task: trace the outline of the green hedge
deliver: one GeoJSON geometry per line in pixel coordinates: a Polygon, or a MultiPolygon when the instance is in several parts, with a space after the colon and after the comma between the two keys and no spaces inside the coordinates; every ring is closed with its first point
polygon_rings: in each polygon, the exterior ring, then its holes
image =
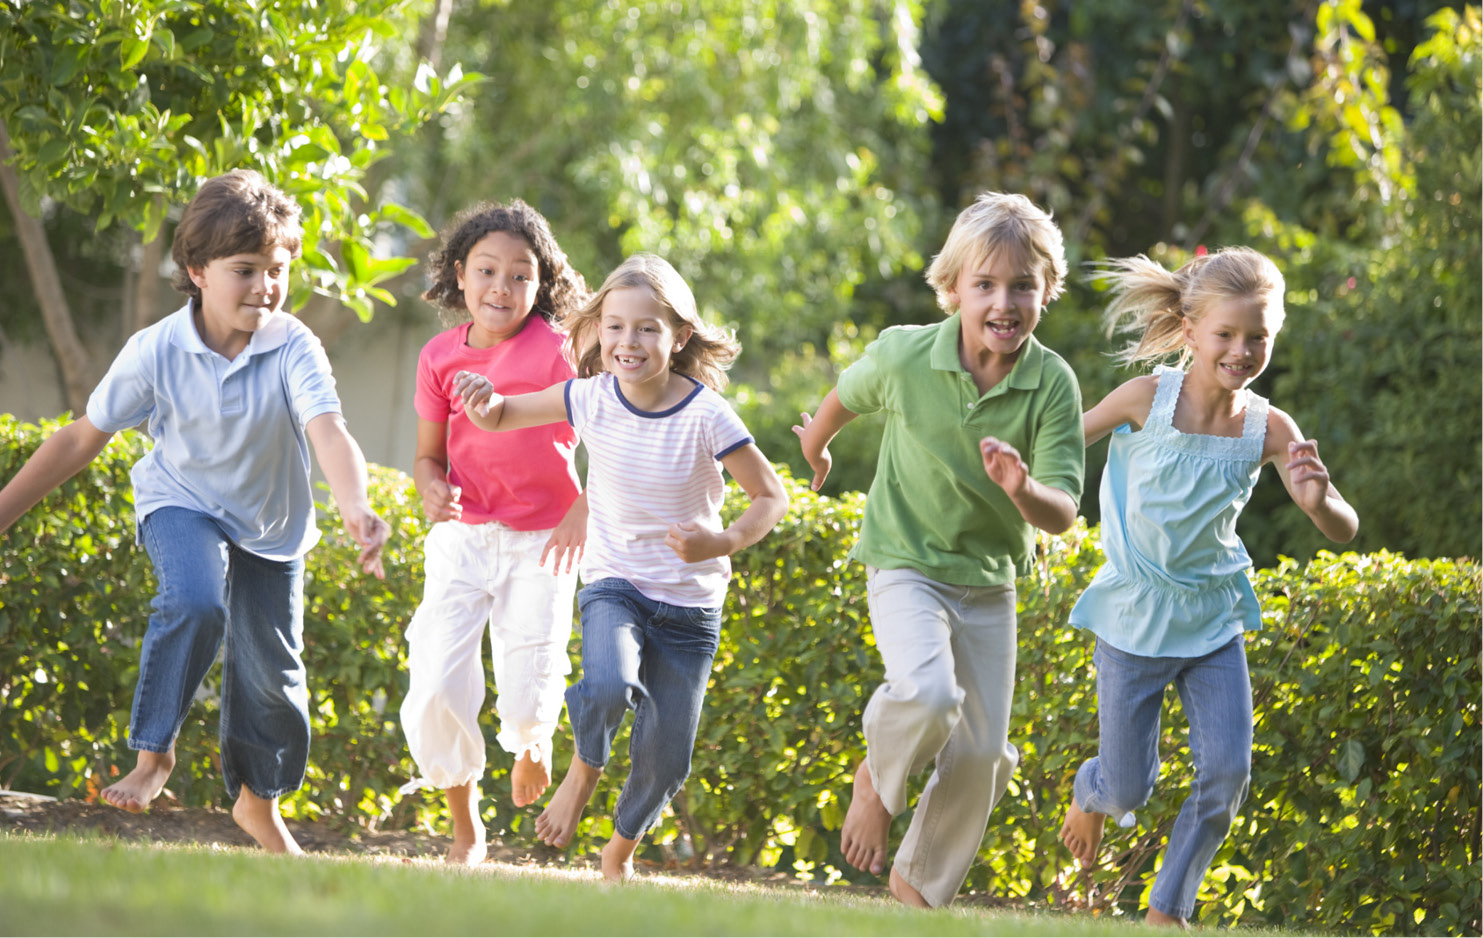
{"type": "MultiPolygon", "coordinates": [[[[1480,926],[1480,568],[1475,561],[1417,561],[1381,553],[1333,555],[1256,574],[1267,622],[1248,644],[1258,723],[1251,795],[1201,894],[1201,922],[1388,934],[1478,933],[1480,926]]],[[[859,713],[881,675],[867,623],[863,570],[842,559],[858,528],[863,496],[821,499],[787,478],[794,508],[772,536],[737,557],[725,631],[696,747],[693,775],[645,849],[648,857],[678,862],[761,864],[822,881],[863,879],[840,858],[837,833],[849,798],[851,770],[863,753],[859,713]]],[[[133,515],[126,471],[147,444],[125,432],[93,466],[24,517],[0,544],[0,786],[83,798],[133,763],[123,739],[153,583],[146,556],[132,547],[133,515]]],[[[1177,698],[1171,691],[1165,733],[1163,782],[1134,831],[1109,831],[1106,868],[1083,878],[1057,838],[1076,765],[1095,751],[1096,711],[1088,637],[1065,627],[1065,613],[1102,560],[1092,533],[1080,525],[1063,538],[1044,538],[1037,566],[1021,579],[1019,676],[1012,735],[1022,754],[1019,772],[994,816],[967,888],[1045,907],[1133,915],[1141,906],[1190,772],[1177,698]]],[[[309,555],[305,630],[315,728],[306,786],[284,802],[285,813],[371,829],[441,822],[438,795],[396,793],[412,771],[396,716],[406,684],[402,632],[420,595],[423,519],[405,475],[373,467],[373,502],[395,527],[384,584],[354,573],[352,546],[328,519],[325,541],[309,555]]],[[[182,734],[171,791],[184,804],[220,804],[224,796],[215,764],[216,703],[209,683],[182,734]]],[[[503,837],[526,841],[539,807],[511,808],[507,756],[492,745],[494,726],[486,714],[492,769],[485,781],[487,821],[503,837]]],[[[627,767],[625,732],[573,848],[587,851],[611,833],[611,806],[627,767]]],[[[0,478],[8,479],[55,423],[36,428],[0,415],[0,478]]],[[[568,734],[557,738],[559,768],[571,757],[568,734]]]]}

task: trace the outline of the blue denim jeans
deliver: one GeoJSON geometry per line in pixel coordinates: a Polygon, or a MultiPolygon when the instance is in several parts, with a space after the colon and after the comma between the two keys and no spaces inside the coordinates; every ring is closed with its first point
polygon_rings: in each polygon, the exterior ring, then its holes
{"type": "Polygon", "coordinates": [[[627,839],[639,840],[652,828],[689,773],[696,732],[720,632],[721,609],[674,606],[647,598],[626,580],[609,577],[583,587],[576,596],[581,616],[583,675],[578,682],[567,689],[566,700],[578,758],[591,767],[602,769],[609,757],[613,739],[629,709],[635,713],[630,742],[631,771],[616,802],[614,832],[627,839]]]}
{"type": "Polygon", "coordinates": [[[219,726],[222,769],[228,793],[235,800],[243,783],[257,796],[269,799],[298,789],[304,777],[309,743],[308,693],[302,656],[303,560],[269,561],[236,547],[210,515],[170,506],[150,513],[141,525],[144,544],[154,566],[158,587],[143,644],[129,737],[132,749],[163,753],[171,750],[198,688],[223,647],[219,726]]]}
{"type": "Polygon", "coordinates": [[[1148,905],[1173,917],[1187,919],[1192,915],[1201,882],[1245,798],[1249,784],[1253,735],[1252,699],[1243,638],[1239,636],[1218,650],[1200,658],[1154,658],[1125,653],[1099,639],[1094,653],[1099,707],[1099,755],[1079,767],[1073,794],[1082,810],[1107,814],[1128,827],[1134,822],[1129,813],[1147,803],[1160,769],[1158,741],[1164,690],[1171,681],[1176,685],[1189,726],[1189,742],[1194,769],[1189,793],[1175,822],[1148,905]]]}

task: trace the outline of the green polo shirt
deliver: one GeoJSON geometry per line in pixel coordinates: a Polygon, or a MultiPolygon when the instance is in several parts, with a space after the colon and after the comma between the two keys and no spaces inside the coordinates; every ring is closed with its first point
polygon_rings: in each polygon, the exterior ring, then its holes
{"type": "Polygon", "coordinates": [[[1016,448],[1036,481],[1066,492],[1079,504],[1084,473],[1084,438],[1080,388],[1068,363],[1030,336],[1009,376],[982,396],[959,360],[960,317],[956,314],[936,325],[895,327],[885,330],[840,377],[836,393],[841,403],[856,414],[884,413],[886,420],[875,479],[869,491],[860,538],[849,557],[881,569],[912,568],[942,583],[969,586],[996,586],[1010,583],[1030,564],[1035,534],[1008,497],[985,473],[978,442],[985,436],[995,436],[1016,448]]]}

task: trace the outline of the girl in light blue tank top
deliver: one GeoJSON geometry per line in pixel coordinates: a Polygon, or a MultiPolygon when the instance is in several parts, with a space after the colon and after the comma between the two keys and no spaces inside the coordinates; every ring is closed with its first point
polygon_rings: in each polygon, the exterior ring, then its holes
{"type": "Polygon", "coordinates": [[[1061,838],[1085,867],[1094,864],[1108,815],[1125,828],[1137,823],[1132,812],[1146,803],[1157,779],[1159,723],[1164,689],[1174,682],[1189,722],[1195,780],[1175,824],[1149,899],[1148,923],[1188,925],[1201,883],[1247,792],[1252,747],[1252,704],[1243,633],[1260,627],[1260,606],[1247,572],[1252,563],[1235,529],[1264,463],[1273,461],[1289,494],[1325,535],[1340,543],[1354,538],[1358,518],[1331,483],[1314,441],[1304,439],[1291,418],[1248,389],[1270,361],[1273,342],[1283,320],[1283,278],[1271,260],[1247,248],[1232,248],[1197,257],[1174,273],[1143,256],[1115,261],[1104,274],[1115,297],[1106,314],[1107,331],[1131,331],[1137,336],[1117,357],[1125,365],[1178,357],[1181,366],[1127,381],[1084,415],[1087,445],[1113,433],[1101,489],[1101,541],[1107,561],[1071,611],[1071,623],[1094,634],[1099,713],[1099,753],[1079,768],[1061,838]]]}

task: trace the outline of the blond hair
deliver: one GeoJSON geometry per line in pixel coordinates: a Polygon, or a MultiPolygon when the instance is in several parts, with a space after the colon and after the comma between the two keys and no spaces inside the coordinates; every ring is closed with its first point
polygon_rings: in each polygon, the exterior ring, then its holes
{"type": "Polygon", "coordinates": [[[939,306],[950,313],[955,308],[949,296],[964,268],[978,265],[1000,250],[1009,250],[1015,262],[1038,267],[1045,283],[1044,301],[1048,302],[1060,295],[1067,273],[1067,265],[1062,234],[1049,213],[1041,209],[1024,196],[1016,194],[985,192],[959,214],[941,251],[933,259],[926,273],[926,279],[935,290],[939,306]]]}
{"type": "Polygon", "coordinates": [[[688,327],[692,337],[670,357],[670,370],[689,376],[718,392],[725,388],[729,380],[726,372],[740,351],[740,345],[731,332],[702,320],[691,288],[669,263],[656,255],[641,253],[629,257],[607,277],[601,286],[567,321],[568,347],[580,377],[590,377],[603,372],[599,336],[603,302],[611,291],[626,288],[644,288],[650,291],[659,305],[668,315],[671,327],[677,332],[688,327]]]}
{"type": "Polygon", "coordinates": [[[1283,300],[1286,285],[1282,274],[1270,259],[1253,249],[1236,246],[1194,258],[1173,272],[1143,255],[1106,261],[1093,278],[1112,287],[1113,298],[1102,318],[1107,337],[1126,332],[1137,336],[1112,355],[1120,365],[1165,362],[1178,355],[1178,366],[1185,367],[1190,356],[1183,328],[1184,322],[1197,323],[1213,305],[1232,299],[1248,298],[1262,302],[1273,319],[1274,332],[1281,328],[1285,315],[1283,300]]]}

